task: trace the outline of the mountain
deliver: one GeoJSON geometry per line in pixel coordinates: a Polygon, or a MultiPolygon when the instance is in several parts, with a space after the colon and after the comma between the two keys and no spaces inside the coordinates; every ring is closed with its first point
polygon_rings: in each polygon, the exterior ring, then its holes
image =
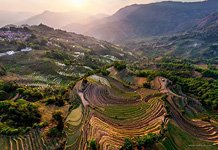
{"type": "Polygon", "coordinates": [[[35,14],[31,12],[14,12],[4,11],[0,11],[0,27],[2,27],[9,24],[16,24],[16,23],[21,21],[32,16],[33,15],[35,14]]]}
{"type": "Polygon", "coordinates": [[[209,27],[207,26],[218,24],[218,12],[215,12],[211,14],[202,19],[198,22],[196,26],[198,28],[196,29],[201,29],[205,27],[209,27]]]}
{"type": "Polygon", "coordinates": [[[86,32],[87,30],[88,29],[92,27],[88,25],[94,25],[94,22],[96,22],[104,18],[108,17],[108,15],[106,14],[95,14],[97,15],[90,16],[90,17],[86,19],[86,21],[82,23],[78,23],[74,22],[66,25],[62,27],[61,28],[61,29],[71,32],[81,33],[82,34],[86,32]]]}
{"type": "Polygon", "coordinates": [[[113,15],[104,19],[103,19],[94,25],[92,27],[87,33],[88,34],[96,37],[100,39],[104,39],[110,41],[122,41],[128,39],[165,35],[167,35],[182,32],[194,26],[200,20],[211,13],[218,10],[218,1],[214,0],[207,0],[209,1],[197,2],[173,2],[169,1],[156,3],[135,5],[128,6],[121,9],[113,15]]]}
{"type": "Polygon", "coordinates": [[[33,16],[27,19],[20,22],[19,21],[20,26],[22,24],[34,25],[38,25],[42,23],[43,24],[56,28],[60,28],[74,22],[75,23],[81,23],[88,18],[89,18],[89,15],[81,13],[75,12],[58,12],[44,11],[43,13],[33,16]]]}
{"type": "Polygon", "coordinates": [[[163,37],[155,38],[151,40],[134,41],[127,43],[125,43],[125,46],[129,48],[128,49],[140,54],[142,53],[147,56],[159,57],[160,56],[170,56],[184,58],[201,58],[214,59],[218,58],[218,42],[217,44],[218,38],[218,13],[216,12],[209,15],[198,21],[198,23],[193,27],[186,32],[182,33],[183,34],[172,35],[163,37]]]}
{"type": "Polygon", "coordinates": [[[69,33],[65,31],[60,30],[56,30],[52,28],[42,24],[35,26],[29,26],[19,27],[9,26],[0,29],[0,64],[3,66],[7,66],[7,70],[9,73],[11,72],[26,79],[26,75],[28,75],[28,81],[35,81],[53,83],[62,83],[64,84],[76,79],[95,69],[99,69],[106,65],[110,64],[115,61],[128,59],[129,58],[135,58],[127,52],[125,52],[122,48],[112,44],[105,41],[101,41],[94,38],[73,33],[69,33]]]}

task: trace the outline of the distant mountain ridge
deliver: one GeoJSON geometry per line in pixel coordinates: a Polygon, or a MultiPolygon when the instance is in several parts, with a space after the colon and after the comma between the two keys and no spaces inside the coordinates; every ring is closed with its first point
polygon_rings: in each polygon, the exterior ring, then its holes
{"type": "Polygon", "coordinates": [[[102,39],[110,41],[121,41],[129,39],[152,36],[157,36],[177,33],[185,31],[191,28],[197,24],[199,20],[212,13],[218,10],[218,1],[214,0],[207,0],[209,1],[197,2],[173,2],[169,1],[156,3],[135,5],[128,6],[121,9],[113,15],[102,20],[96,23],[92,27],[86,34],[102,39]]]}
{"type": "Polygon", "coordinates": [[[43,13],[33,16],[27,19],[22,21],[23,22],[19,22],[19,24],[37,25],[38,25],[42,23],[55,28],[60,28],[64,26],[73,22],[83,22],[81,21],[85,20],[90,17],[89,15],[76,12],[60,12],[44,11],[43,13]]]}
{"type": "Polygon", "coordinates": [[[0,27],[2,27],[9,24],[16,24],[16,23],[21,21],[32,16],[33,15],[35,14],[31,12],[14,12],[4,11],[0,11],[0,27]]]}
{"type": "Polygon", "coordinates": [[[134,41],[127,43],[125,43],[125,45],[129,50],[133,50],[134,52],[138,53],[142,52],[144,56],[152,56],[156,57],[169,56],[184,58],[198,58],[217,59],[218,57],[218,12],[216,12],[209,15],[198,21],[198,23],[193,27],[188,30],[188,31],[181,34],[167,36],[147,41],[144,40],[140,41],[134,41]]]}
{"type": "Polygon", "coordinates": [[[197,27],[199,29],[206,27],[213,24],[218,24],[218,11],[216,12],[211,14],[207,16],[198,22],[197,27]]]}

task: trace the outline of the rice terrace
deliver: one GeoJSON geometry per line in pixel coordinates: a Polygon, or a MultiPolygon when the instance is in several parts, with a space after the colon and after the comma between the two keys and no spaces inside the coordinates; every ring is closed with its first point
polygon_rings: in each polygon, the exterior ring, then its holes
{"type": "MultiPolygon", "coordinates": [[[[105,82],[109,83],[109,86],[100,80],[101,77],[94,79],[88,77],[82,81],[78,82],[74,89],[85,101],[83,105],[83,110],[81,110],[81,106],[71,112],[77,114],[81,114],[77,111],[83,111],[83,119],[79,118],[79,119],[80,125],[74,125],[77,123],[73,122],[68,124],[67,135],[67,149],[86,149],[88,145],[84,142],[84,138],[89,141],[95,139],[99,145],[100,149],[119,149],[121,148],[126,137],[128,137],[134,140],[138,140],[138,138],[147,134],[154,134],[160,138],[165,132],[169,126],[169,124],[193,134],[199,138],[199,142],[205,140],[205,143],[212,143],[216,144],[218,141],[218,128],[211,123],[207,123],[200,120],[193,120],[183,115],[179,107],[179,101],[187,98],[185,95],[181,96],[171,91],[170,81],[167,78],[157,77],[152,81],[154,90],[151,93],[148,89],[135,85],[127,86],[122,84],[119,80],[115,80],[113,76],[103,78],[105,82]],[[78,128],[81,128],[81,134],[72,134],[76,133],[78,128]],[[142,92],[148,94],[143,96],[142,92]],[[72,142],[72,138],[76,140],[72,142]],[[80,147],[76,147],[76,145],[80,145],[80,147]],[[80,144],[76,143],[75,141],[79,142],[80,144]]],[[[187,106],[186,111],[194,115],[198,115],[203,108],[199,103],[194,100],[190,99],[190,103],[196,104],[192,106],[187,106]]],[[[157,147],[165,149],[166,142],[174,142],[168,137],[160,140],[163,142],[158,142],[157,147]]],[[[188,103],[187,99],[184,103],[188,103]]]]}
{"type": "Polygon", "coordinates": [[[41,0],[37,1],[9,0],[0,0],[0,150],[218,150],[218,0],[93,0],[41,0]]]}

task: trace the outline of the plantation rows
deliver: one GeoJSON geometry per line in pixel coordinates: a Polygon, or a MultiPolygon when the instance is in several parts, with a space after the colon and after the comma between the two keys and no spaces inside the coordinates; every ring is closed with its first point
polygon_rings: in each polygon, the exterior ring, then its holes
{"type": "Polygon", "coordinates": [[[54,140],[50,141],[47,141],[41,136],[39,131],[34,130],[27,134],[28,135],[12,137],[0,136],[0,150],[52,150],[58,147],[58,141],[54,140]]]}
{"type": "MultiPolygon", "coordinates": [[[[83,114],[79,113],[80,115],[79,117],[80,119],[76,121],[76,119],[73,123],[73,121],[68,121],[65,123],[67,127],[65,129],[66,135],[67,133],[66,149],[69,150],[75,150],[86,149],[84,148],[87,143],[87,138],[86,140],[87,134],[87,128],[90,118],[90,113],[89,109],[81,109],[82,113],[83,114]]],[[[78,114],[78,109],[80,109],[80,107],[75,109],[70,113],[78,114]]]]}
{"type": "Polygon", "coordinates": [[[218,143],[218,128],[210,123],[199,120],[193,121],[186,118],[182,116],[182,115],[179,111],[174,102],[172,97],[169,97],[168,100],[173,119],[179,124],[181,128],[185,130],[191,134],[201,139],[211,141],[218,143]]]}
{"type": "MultiPolygon", "coordinates": [[[[113,86],[110,88],[107,86],[97,83],[93,83],[88,82],[83,92],[84,94],[85,100],[89,102],[91,110],[87,118],[90,118],[88,124],[83,126],[82,130],[86,130],[86,134],[88,141],[94,139],[97,141],[100,146],[100,149],[119,149],[122,145],[126,137],[136,137],[145,135],[148,133],[159,133],[162,125],[165,121],[166,111],[163,104],[160,99],[161,99],[160,95],[155,96],[150,98],[145,101],[135,92],[132,92],[133,90],[122,87],[119,82],[111,79],[109,79],[110,83],[113,86]],[[125,96],[129,94],[131,97],[125,96]],[[117,89],[117,91],[112,91],[117,89]]],[[[78,129],[74,129],[74,135],[78,133],[78,129]]]]}
{"type": "Polygon", "coordinates": [[[90,141],[94,139],[97,142],[101,149],[112,149],[116,150],[120,148],[123,144],[126,137],[134,138],[145,135],[149,133],[156,133],[158,134],[167,120],[166,118],[167,114],[161,98],[162,95],[155,95],[147,97],[145,101],[143,96],[141,97],[139,93],[129,87],[123,86],[122,83],[107,76],[107,80],[111,86],[108,86],[98,81],[89,80],[88,82],[81,81],[77,83],[74,89],[80,97],[82,101],[84,106],[82,110],[82,115],[74,117],[73,116],[81,114],[78,111],[79,108],[73,110],[68,117],[71,115],[72,119],[68,118],[65,123],[67,127],[65,130],[67,135],[66,149],[73,150],[82,150],[88,148],[90,141]]]}
{"type": "Polygon", "coordinates": [[[84,92],[85,99],[92,105],[95,106],[101,106],[107,104],[127,104],[125,103],[132,104],[137,103],[138,101],[134,99],[135,100],[131,99],[129,101],[129,99],[112,95],[109,88],[102,85],[97,84],[93,83],[89,83],[86,88],[84,92]]]}
{"type": "MultiPolygon", "coordinates": [[[[182,129],[186,131],[190,134],[203,140],[209,141],[213,142],[218,143],[218,130],[217,126],[212,124],[213,123],[203,121],[198,119],[199,120],[192,120],[186,117],[184,117],[183,113],[182,115],[179,105],[174,101],[179,98],[183,98],[183,96],[178,95],[172,92],[168,86],[168,82],[170,82],[166,79],[162,80],[164,79],[159,78],[160,85],[163,92],[168,94],[168,96],[166,99],[167,105],[168,103],[169,108],[172,118],[182,129]]],[[[189,109],[194,110],[192,111],[198,112],[196,109],[190,106],[189,105],[189,109]]]]}

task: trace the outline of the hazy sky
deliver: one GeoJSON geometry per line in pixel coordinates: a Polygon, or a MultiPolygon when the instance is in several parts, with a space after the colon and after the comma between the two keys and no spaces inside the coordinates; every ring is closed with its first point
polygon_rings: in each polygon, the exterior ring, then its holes
{"type": "MultiPolygon", "coordinates": [[[[100,13],[107,13],[109,14],[114,12],[120,8],[125,6],[128,5],[136,3],[148,3],[160,1],[164,1],[162,0],[0,0],[0,10],[15,11],[41,12],[45,10],[49,10],[58,12],[63,11],[73,11],[75,10],[88,13],[95,13],[93,14],[100,13]]],[[[200,1],[198,0],[182,0],[185,1],[200,1]]],[[[180,0],[174,0],[177,1],[182,1],[180,0]]]]}

